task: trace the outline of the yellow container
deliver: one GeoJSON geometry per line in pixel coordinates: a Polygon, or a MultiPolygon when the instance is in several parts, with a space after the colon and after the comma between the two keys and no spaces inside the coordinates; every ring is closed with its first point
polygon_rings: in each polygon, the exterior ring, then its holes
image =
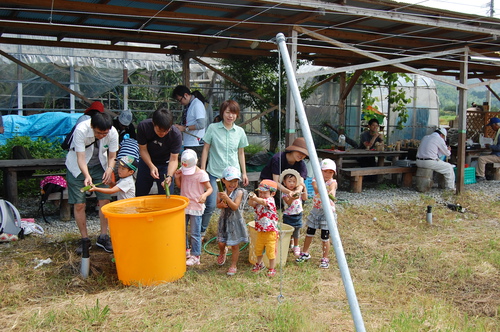
{"type": "MultiPolygon", "coordinates": [[[[294,229],[295,228],[291,226],[286,224],[280,223],[280,236],[277,242],[276,247],[277,250],[276,255],[276,267],[280,264],[286,265],[288,254],[288,250],[290,246],[290,242],[294,229]]],[[[258,233],[255,229],[255,220],[247,224],[250,239],[249,250],[249,262],[254,265],[257,261],[257,258],[255,254],[255,245],[257,238],[257,233],[258,233]]],[[[269,260],[265,252],[263,256],[263,261],[266,267],[269,268],[269,260]]]]}
{"type": "Polygon", "coordinates": [[[189,204],[189,199],[182,196],[172,195],[168,200],[164,194],[163,195],[144,196],[115,201],[102,207],[102,212],[109,222],[109,226],[116,263],[118,278],[126,285],[154,285],[174,281],[182,277],[186,271],[185,245],[186,247],[185,216],[184,208],[189,204]]]}

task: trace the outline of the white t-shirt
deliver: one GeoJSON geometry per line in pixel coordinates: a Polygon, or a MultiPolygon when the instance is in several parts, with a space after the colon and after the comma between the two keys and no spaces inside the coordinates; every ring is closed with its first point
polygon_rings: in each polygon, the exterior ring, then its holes
{"type": "MultiPolygon", "coordinates": [[[[186,118],[186,126],[196,125],[198,119],[203,119],[202,123],[206,123],[206,112],[204,104],[197,98],[193,98],[193,99],[189,105],[186,118]]],[[[185,133],[183,133],[183,142],[184,146],[188,147],[195,146],[200,146],[200,140],[197,137],[201,138],[205,135],[205,128],[197,130],[189,130],[188,133],[197,136],[195,137],[185,133]]]]}
{"type": "Polygon", "coordinates": [[[135,182],[132,175],[129,176],[125,178],[122,178],[118,181],[116,185],[120,190],[117,194],[117,199],[119,200],[124,199],[131,198],[135,197],[135,182]]]}
{"type": "MultiPolygon", "coordinates": [[[[93,154],[95,145],[93,143],[96,139],[91,124],[91,118],[78,124],[74,131],[72,143],[66,157],[65,165],[75,178],[81,174],[81,171],[78,165],[77,160],[76,152],[85,152],[87,165],[93,154]]],[[[104,170],[108,167],[108,152],[117,152],[119,147],[118,140],[118,134],[115,128],[112,126],[107,136],[99,140],[99,150],[98,154],[99,160],[104,170]]]]}

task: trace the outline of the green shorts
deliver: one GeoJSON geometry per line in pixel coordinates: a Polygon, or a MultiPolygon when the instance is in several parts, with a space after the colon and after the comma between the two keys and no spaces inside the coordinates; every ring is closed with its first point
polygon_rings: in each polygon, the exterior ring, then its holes
{"type": "MultiPolygon", "coordinates": [[[[86,203],[86,193],[79,190],[84,186],[84,176],[82,172],[79,176],[75,178],[71,172],[67,171],[66,178],[67,183],[68,187],[68,203],[71,204],[86,203]]],[[[93,183],[98,183],[102,182],[102,178],[104,171],[101,165],[97,165],[89,168],[89,172],[92,178],[93,183]]],[[[95,192],[96,196],[98,200],[110,200],[112,195],[98,192],[95,192]]],[[[98,187],[108,188],[109,186],[105,185],[101,185],[98,187]]]]}

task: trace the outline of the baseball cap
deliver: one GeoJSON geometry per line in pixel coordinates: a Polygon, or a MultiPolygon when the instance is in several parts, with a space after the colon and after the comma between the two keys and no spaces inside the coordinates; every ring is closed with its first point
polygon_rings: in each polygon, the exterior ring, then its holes
{"type": "Polygon", "coordinates": [[[237,179],[241,181],[241,174],[240,170],[232,166],[229,166],[224,169],[222,176],[224,179],[230,181],[234,179],[237,179]]]}
{"type": "Polygon", "coordinates": [[[187,149],[185,150],[184,150],[181,156],[181,170],[184,176],[185,175],[191,175],[195,173],[196,171],[196,166],[198,159],[195,151],[191,149],[187,149]]]}
{"type": "Polygon", "coordinates": [[[487,125],[487,126],[491,126],[492,124],[496,124],[500,123],[500,119],[496,117],[492,117],[494,118],[491,118],[488,124],[487,125]]]}
{"type": "Polygon", "coordinates": [[[133,119],[131,110],[123,110],[120,114],[118,118],[119,122],[124,126],[129,126],[133,119]]]}
{"type": "Polygon", "coordinates": [[[266,179],[261,181],[257,189],[257,190],[261,191],[265,191],[276,192],[277,190],[277,184],[275,181],[266,179]]]}
{"type": "Polygon", "coordinates": [[[104,113],[104,105],[99,101],[94,101],[84,112],[84,114],[88,114],[91,111],[95,110],[101,113],[104,113]]]}
{"type": "Polygon", "coordinates": [[[321,170],[333,170],[336,174],[336,165],[334,161],[330,159],[326,158],[321,161],[321,170]]]}
{"type": "Polygon", "coordinates": [[[445,136],[445,140],[447,135],[447,130],[443,127],[439,127],[436,129],[436,133],[437,132],[445,136]]]}
{"type": "Polygon", "coordinates": [[[127,167],[135,172],[136,170],[137,172],[138,164],[138,163],[136,159],[135,158],[131,156],[126,155],[117,160],[121,166],[123,166],[127,167]]]}

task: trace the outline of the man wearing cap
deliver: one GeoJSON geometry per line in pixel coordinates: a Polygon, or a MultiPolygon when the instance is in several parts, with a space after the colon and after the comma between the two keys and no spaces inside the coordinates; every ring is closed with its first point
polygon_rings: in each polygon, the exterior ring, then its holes
{"type": "Polygon", "coordinates": [[[486,180],[485,175],[485,167],[487,163],[500,163],[500,146],[499,142],[500,126],[500,119],[496,117],[492,117],[487,125],[491,127],[495,132],[495,136],[492,145],[487,144],[486,147],[491,149],[492,151],[490,155],[482,156],[479,157],[476,172],[476,179],[478,182],[486,180]]]}
{"type": "Polygon", "coordinates": [[[183,107],[181,123],[175,125],[179,131],[183,133],[183,141],[184,147],[194,150],[201,161],[201,155],[203,148],[203,141],[201,140],[205,134],[206,120],[206,111],[203,102],[201,101],[192,94],[189,88],[183,85],[179,85],[172,91],[172,98],[176,99],[183,107]]]}
{"type": "MultiPolygon", "coordinates": [[[[293,143],[285,149],[285,151],[274,155],[268,163],[262,170],[260,176],[261,179],[267,179],[272,180],[278,183],[278,189],[284,194],[293,196],[293,192],[282,185],[279,181],[280,174],[286,169],[292,169],[297,171],[303,179],[307,178],[307,168],[304,159],[309,156],[306,143],[304,137],[300,137],[295,139],[293,143]]],[[[297,196],[302,193],[303,186],[299,185],[296,189],[297,196]]]]}
{"type": "Polygon", "coordinates": [[[451,156],[451,148],[446,145],[446,137],[447,133],[446,129],[442,127],[438,127],[432,134],[424,136],[422,139],[416,155],[417,158],[416,163],[417,167],[431,169],[438,173],[442,174],[444,176],[446,184],[446,189],[455,190],[455,179],[454,166],[447,162],[441,160],[440,156],[451,156]]]}
{"type": "MultiPolygon", "coordinates": [[[[110,184],[112,177],[113,169],[118,148],[118,134],[116,130],[112,125],[112,119],[109,114],[97,112],[89,119],[82,122],[76,126],[70,148],[66,157],[66,163],[67,171],[66,178],[68,185],[68,203],[74,205],[74,212],[75,220],[82,236],[82,240],[89,241],[87,229],[85,207],[86,209],[86,196],[85,192],[81,192],[80,188],[96,183],[110,184]]],[[[112,252],[112,248],[111,241],[108,234],[108,222],[100,210],[99,212],[100,222],[100,234],[97,240],[97,245],[108,252],[112,252]]],[[[100,207],[110,202],[110,194],[96,193],[99,206],[100,207]]],[[[81,253],[81,246],[79,246],[76,252],[81,253]]]]}
{"type": "Polygon", "coordinates": [[[125,135],[129,134],[127,138],[136,139],[136,132],[135,127],[132,122],[133,118],[131,110],[122,110],[118,117],[113,118],[113,125],[116,129],[119,135],[119,144],[125,139],[125,135]]]}

